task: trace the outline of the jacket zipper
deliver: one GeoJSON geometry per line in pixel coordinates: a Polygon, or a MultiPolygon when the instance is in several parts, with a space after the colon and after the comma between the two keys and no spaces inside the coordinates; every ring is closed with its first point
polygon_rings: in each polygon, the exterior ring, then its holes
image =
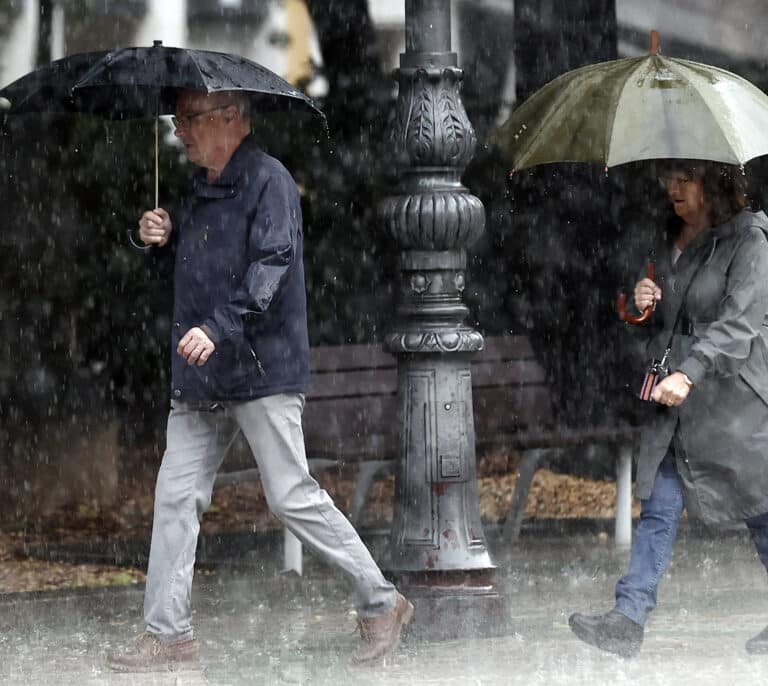
{"type": "Polygon", "coordinates": [[[260,360],[254,351],[253,347],[249,346],[250,351],[257,366],[257,371],[261,377],[265,377],[266,373],[264,368],[260,360]]]}

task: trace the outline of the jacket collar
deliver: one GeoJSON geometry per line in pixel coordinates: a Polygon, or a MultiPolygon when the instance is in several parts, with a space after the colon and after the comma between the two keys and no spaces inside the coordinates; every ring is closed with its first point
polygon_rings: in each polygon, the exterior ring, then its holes
{"type": "Polygon", "coordinates": [[[695,276],[701,266],[707,263],[713,254],[719,241],[734,234],[748,226],[758,226],[768,231],[768,218],[762,211],[754,212],[743,210],[728,221],[701,233],[687,246],[680,258],[676,287],[673,292],[671,300],[673,314],[676,314],[682,305],[683,296],[690,282],[695,276]]]}
{"type": "Polygon", "coordinates": [[[250,135],[245,138],[234,152],[215,182],[208,182],[206,170],[202,168],[197,171],[193,180],[193,187],[195,196],[210,199],[219,199],[235,197],[238,191],[239,183],[245,169],[245,161],[248,151],[256,146],[254,138],[250,135]]]}
{"type": "Polygon", "coordinates": [[[727,221],[704,232],[695,238],[690,244],[694,249],[700,245],[705,244],[714,239],[721,239],[731,235],[748,226],[759,225],[763,227],[768,227],[768,219],[762,210],[757,212],[753,212],[749,210],[742,210],[727,221]]]}

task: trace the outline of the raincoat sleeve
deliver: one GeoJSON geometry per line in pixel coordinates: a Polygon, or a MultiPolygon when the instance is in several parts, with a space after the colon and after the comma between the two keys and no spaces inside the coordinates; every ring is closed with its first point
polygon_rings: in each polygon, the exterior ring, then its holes
{"type": "Polygon", "coordinates": [[[241,285],[229,301],[217,307],[211,316],[203,322],[209,336],[217,344],[225,339],[242,337],[244,332],[244,318],[259,318],[267,313],[272,303],[278,299],[290,269],[296,258],[296,247],[301,228],[301,215],[298,190],[288,172],[269,177],[259,196],[256,213],[250,225],[248,250],[251,261],[241,285]]]}
{"type": "Polygon", "coordinates": [[[165,246],[161,247],[152,246],[148,251],[150,261],[153,267],[162,278],[170,278],[173,273],[175,258],[176,237],[172,231],[170,240],[165,246]]]}
{"type": "Polygon", "coordinates": [[[719,306],[718,319],[709,325],[699,340],[693,345],[689,357],[677,368],[696,384],[709,376],[732,376],[737,374],[750,355],[753,343],[758,336],[768,314],[768,242],[762,230],[756,227],[746,228],[729,267],[726,284],[726,291],[719,306]]]}

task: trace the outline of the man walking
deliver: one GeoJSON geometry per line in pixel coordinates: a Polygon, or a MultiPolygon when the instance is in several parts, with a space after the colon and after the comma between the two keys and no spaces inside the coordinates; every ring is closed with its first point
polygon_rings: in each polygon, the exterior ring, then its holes
{"type": "Polygon", "coordinates": [[[396,650],[403,625],[411,621],[413,606],[385,579],[352,526],[308,472],[300,419],[309,378],[309,351],[302,252],[302,223],[298,191],[289,173],[279,162],[258,149],[250,135],[250,108],[247,96],[238,93],[185,91],[179,97],[173,124],[190,160],[200,168],[191,193],[171,215],[161,207],[144,213],[139,222],[140,238],[156,260],[172,263],[174,278],[171,408],[167,428],[167,446],[157,478],[153,528],[144,604],[145,630],[131,649],[107,656],[108,666],[117,671],[148,671],[196,667],[199,648],[191,625],[191,590],[199,520],[209,504],[215,476],[228,447],[242,430],[255,457],[270,510],[306,545],[346,574],[356,592],[363,643],[353,656],[360,662],[379,660],[396,650]]]}

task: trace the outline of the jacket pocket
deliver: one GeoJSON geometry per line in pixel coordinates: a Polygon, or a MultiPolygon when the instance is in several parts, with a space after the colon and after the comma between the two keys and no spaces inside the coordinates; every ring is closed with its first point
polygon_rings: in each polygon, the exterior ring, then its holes
{"type": "Polygon", "coordinates": [[[756,346],[759,346],[759,350],[754,350],[748,359],[739,371],[739,375],[742,379],[768,407],[768,352],[762,339],[761,338],[756,341],[756,346]]]}

